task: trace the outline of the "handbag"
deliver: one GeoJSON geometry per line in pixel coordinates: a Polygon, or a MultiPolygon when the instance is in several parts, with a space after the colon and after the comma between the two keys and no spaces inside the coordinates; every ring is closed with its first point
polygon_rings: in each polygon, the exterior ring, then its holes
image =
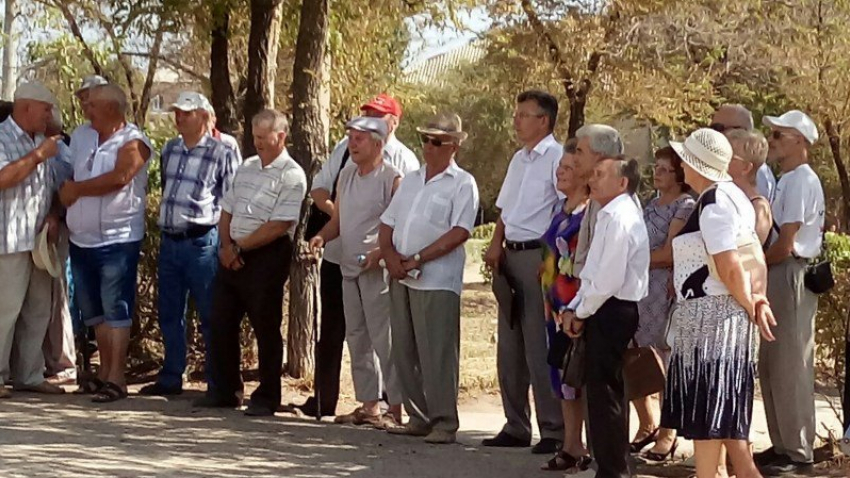
{"type": "MultiPolygon", "coordinates": [[[[757,235],[753,229],[745,232],[739,231],[736,242],[738,258],[744,271],[751,274],[755,271],[762,270],[766,270],[766,263],[764,255],[764,251],[757,235]]],[[[707,262],[709,270],[709,274],[715,279],[722,282],[718,273],[715,261],[712,255],[706,249],[707,262]]],[[[701,215],[703,205],[701,200],[698,213],[701,215]]]]}
{"type": "MultiPolygon", "coordinates": [[[[313,202],[310,207],[310,214],[305,229],[305,238],[309,239],[317,235],[331,219],[330,215],[323,211],[313,202]]],[[[335,201],[337,192],[336,189],[337,181],[342,170],[346,165],[350,156],[350,152],[346,149],[343,154],[342,160],[338,171],[337,171],[331,186],[330,197],[331,201],[335,201]]]]}
{"type": "Polygon", "coordinates": [[[835,282],[831,265],[831,261],[825,257],[828,248],[825,233],[822,234],[822,247],[823,251],[822,256],[824,259],[807,265],[804,275],[804,284],[807,289],[816,294],[822,294],[828,292],[835,286],[835,282]]]}
{"type": "Polygon", "coordinates": [[[626,350],[624,354],[623,376],[625,384],[626,396],[629,401],[655,394],[663,391],[666,383],[666,377],[663,365],[660,357],[653,347],[634,347],[626,350]]]}
{"type": "Polygon", "coordinates": [[[562,383],[563,383],[575,389],[581,389],[585,384],[586,345],[586,340],[583,334],[577,338],[571,339],[567,353],[565,355],[562,367],[562,383]]]}

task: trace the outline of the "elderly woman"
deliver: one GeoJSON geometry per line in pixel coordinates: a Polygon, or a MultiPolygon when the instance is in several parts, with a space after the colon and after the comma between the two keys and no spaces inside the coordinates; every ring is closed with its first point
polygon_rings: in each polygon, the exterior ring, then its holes
{"type": "Polygon", "coordinates": [[[746,248],[754,241],[755,213],[749,199],[731,180],[727,169],[734,153],[725,135],[709,129],[699,129],[683,142],[670,144],[683,161],[686,182],[700,195],[695,210],[673,241],[674,287],[679,303],[672,318],[675,332],[662,412],[662,426],[678,430],[679,435],[694,441],[697,478],[713,478],[716,474],[722,445],[727,448],[738,477],[760,477],[748,447],[754,393],[756,349],[759,331],[765,340],[774,341],[770,328],[775,322],[764,292],[764,282],[755,279],[766,274],[761,248],[746,248]]]}
{"type": "Polygon", "coordinates": [[[733,153],[728,172],[734,182],[750,200],[754,209],[756,218],[756,225],[755,230],[762,244],[766,244],[772,225],[773,221],[770,203],[760,192],[757,185],[757,179],[760,169],[765,163],[768,152],[768,142],[760,132],[740,129],[734,129],[724,132],[732,147],[733,153]]]}
{"type": "MultiPolygon", "coordinates": [[[[682,228],[695,206],[690,187],[686,184],[681,160],[669,146],[656,151],[653,183],[659,194],[644,207],[644,221],[647,227],[651,251],[648,292],[648,296],[639,302],[639,327],[635,336],[635,341],[638,347],[653,347],[666,359],[665,337],[672,299],[669,286],[673,262],[672,241],[682,228]]],[[[631,453],[638,453],[654,441],[656,445],[642,456],[647,460],[654,462],[666,461],[676,452],[676,435],[674,430],[658,428],[660,415],[658,396],[654,395],[632,401],[641,424],[631,445],[631,453]]]]}
{"type": "MultiPolygon", "coordinates": [[[[573,267],[580,226],[588,203],[589,188],[586,181],[576,172],[575,140],[565,143],[564,150],[557,172],[557,189],[567,197],[558,206],[550,226],[542,239],[545,244],[541,278],[544,300],[545,316],[549,347],[558,342],[563,343],[570,340],[560,328],[558,313],[572,301],[579,287],[579,281],[573,267]]],[[[583,409],[580,398],[580,391],[561,383],[560,372],[556,367],[552,367],[551,374],[552,385],[555,393],[560,399],[564,422],[564,439],[561,450],[548,462],[542,466],[543,470],[567,470],[572,468],[587,469],[591,460],[582,442],[583,409]]]]}

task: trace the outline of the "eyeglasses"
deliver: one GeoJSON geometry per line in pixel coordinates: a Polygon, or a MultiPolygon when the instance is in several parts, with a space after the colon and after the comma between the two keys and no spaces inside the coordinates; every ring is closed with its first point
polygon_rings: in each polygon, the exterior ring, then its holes
{"type": "Polygon", "coordinates": [[[714,123],[710,124],[709,128],[718,132],[722,133],[728,129],[724,124],[718,123],[714,123]]]}
{"type": "Polygon", "coordinates": [[[669,174],[674,172],[674,170],[658,164],[654,166],[654,171],[657,173],[665,174],[669,174]]]}
{"type": "Polygon", "coordinates": [[[453,144],[455,142],[442,140],[437,138],[431,137],[422,134],[420,138],[423,145],[430,144],[436,147],[441,147],[448,144],[453,144]]]}

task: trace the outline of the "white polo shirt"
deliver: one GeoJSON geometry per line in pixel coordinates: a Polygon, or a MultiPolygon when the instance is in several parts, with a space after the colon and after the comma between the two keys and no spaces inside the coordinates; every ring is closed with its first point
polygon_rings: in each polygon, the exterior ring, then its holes
{"type": "MultiPolygon", "coordinates": [[[[479,203],[478,187],[473,176],[453,163],[444,171],[425,182],[427,165],[408,174],[401,182],[389,206],[381,217],[381,222],[393,228],[393,245],[402,256],[410,257],[427,247],[455,227],[460,227],[472,232],[479,203]]],[[[415,290],[447,290],[461,295],[466,251],[462,245],[443,256],[424,264],[419,279],[404,279],[401,283],[415,290]]]]}
{"type": "Polygon", "coordinates": [[[775,223],[780,227],[785,224],[794,223],[800,223],[801,225],[794,242],[793,250],[796,255],[803,258],[815,258],[821,253],[822,235],[824,224],[825,202],[821,183],[817,175],[808,164],[803,164],[791,171],[782,174],[777,185],[774,199],[772,203],[772,211],[775,223]]]}
{"type": "Polygon", "coordinates": [[[556,173],[564,149],[551,134],[542,140],[530,151],[524,148],[516,152],[511,161],[496,203],[501,212],[501,218],[505,225],[505,238],[510,241],[521,242],[536,240],[543,236],[550,225],[555,205],[561,196],[556,187],[557,182],[556,173]]]}

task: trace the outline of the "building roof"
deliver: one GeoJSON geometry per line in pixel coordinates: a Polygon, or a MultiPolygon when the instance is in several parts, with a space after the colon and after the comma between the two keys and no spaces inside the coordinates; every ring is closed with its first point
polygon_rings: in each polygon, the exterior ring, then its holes
{"type": "Polygon", "coordinates": [[[420,61],[416,62],[406,69],[405,74],[407,81],[411,83],[433,86],[443,86],[445,74],[456,70],[465,65],[476,63],[483,58],[486,53],[486,44],[484,40],[474,39],[462,45],[420,61]]]}

